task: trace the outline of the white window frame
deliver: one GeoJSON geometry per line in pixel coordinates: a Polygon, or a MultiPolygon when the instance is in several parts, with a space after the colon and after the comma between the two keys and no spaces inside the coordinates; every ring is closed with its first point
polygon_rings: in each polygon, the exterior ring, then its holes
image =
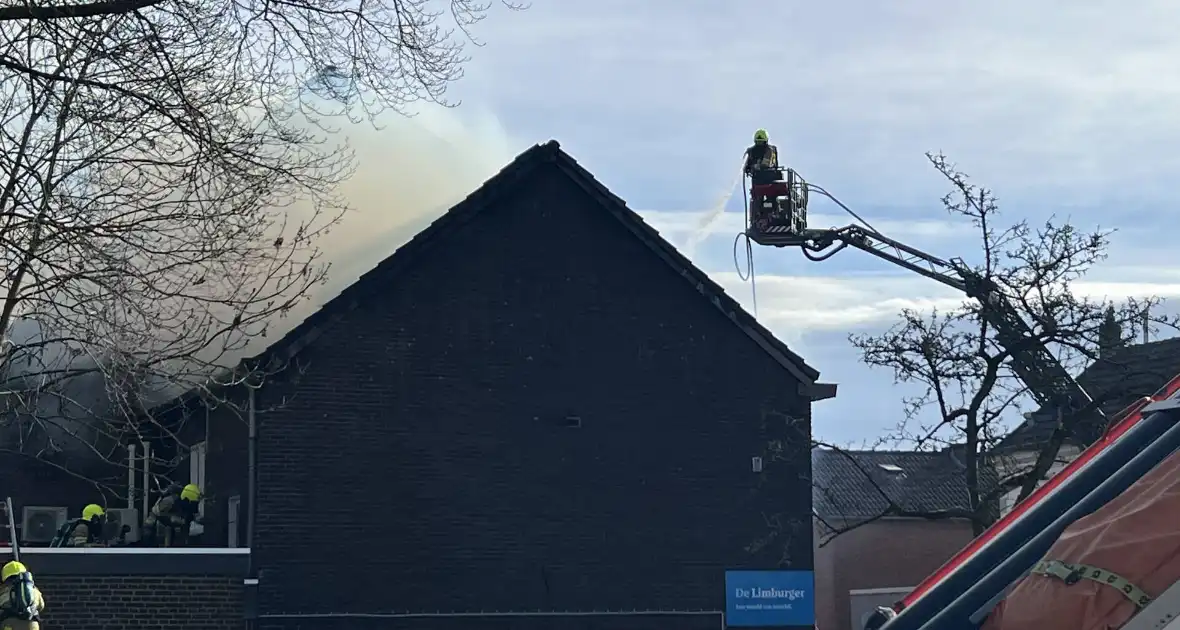
{"type": "Polygon", "coordinates": [[[240,495],[235,495],[228,498],[227,503],[227,547],[232,548],[237,548],[240,546],[239,541],[239,523],[241,499],[240,495]]]}
{"type": "MultiPolygon", "coordinates": [[[[206,441],[193,444],[190,448],[190,483],[196,484],[201,490],[203,496],[206,488],[206,478],[205,480],[207,454],[208,450],[206,441]]],[[[205,500],[202,496],[198,506],[198,515],[203,518],[205,514],[205,500]]]]}

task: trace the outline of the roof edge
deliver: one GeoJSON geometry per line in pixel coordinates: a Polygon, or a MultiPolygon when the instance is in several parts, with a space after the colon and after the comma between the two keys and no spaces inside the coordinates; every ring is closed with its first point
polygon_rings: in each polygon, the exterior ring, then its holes
{"type": "MultiPolygon", "coordinates": [[[[456,204],[329,300],[261,352],[241,360],[230,370],[232,382],[216,386],[223,387],[232,386],[258,369],[279,371],[356,306],[368,293],[371,280],[400,270],[438,235],[442,227],[465,223],[482,207],[499,196],[503,183],[527,176],[540,164],[549,163],[557,166],[570,180],[590,194],[597,202],[699,292],[716,308],[800,382],[800,393],[815,401],[835,397],[836,384],[817,384],[820,373],[763,326],[735,300],[665,239],[565,151],[555,138],[529,147],[456,204]]],[[[164,406],[191,399],[199,387],[153,407],[153,412],[164,406]]]]}
{"type": "Polygon", "coordinates": [[[596,198],[598,202],[667,264],[687,281],[715,307],[797,379],[808,386],[816,383],[821,373],[795,353],[763,326],[719,285],[711,279],[643,220],[641,216],[627,206],[626,202],[612,193],[564,151],[558,150],[556,141],[551,141],[542,147],[552,147],[552,157],[569,178],[596,198]]]}

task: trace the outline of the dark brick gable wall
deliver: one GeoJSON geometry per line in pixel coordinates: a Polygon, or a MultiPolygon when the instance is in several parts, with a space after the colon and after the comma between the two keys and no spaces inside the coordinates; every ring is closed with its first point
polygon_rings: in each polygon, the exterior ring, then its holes
{"type": "MultiPolygon", "coordinates": [[[[621,225],[552,168],[500,207],[486,211],[424,253],[419,262],[381,287],[298,356],[299,382],[271,382],[259,392],[260,408],[285,403],[280,410],[259,414],[259,489],[255,553],[262,613],[523,610],[713,609],[723,607],[723,568],[733,566],[810,568],[809,408],[790,375],[621,225]],[[768,437],[789,438],[774,476],[751,473],[751,456],[764,455],[768,437]],[[780,429],[787,417],[798,419],[786,433],[780,429]]],[[[521,627],[530,622],[484,620],[468,627],[521,627]]],[[[682,619],[640,627],[687,627],[682,619]]],[[[569,627],[571,620],[550,618],[548,627],[569,627]]]]}
{"type": "Polygon", "coordinates": [[[210,576],[67,576],[37,575],[36,579],[47,600],[42,626],[59,630],[241,630],[245,628],[243,608],[242,579],[238,577],[210,576]]]}

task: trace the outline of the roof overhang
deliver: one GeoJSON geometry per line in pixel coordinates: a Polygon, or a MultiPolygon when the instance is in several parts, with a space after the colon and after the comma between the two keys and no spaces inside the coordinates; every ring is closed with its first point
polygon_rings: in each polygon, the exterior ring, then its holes
{"type": "Polygon", "coordinates": [[[837,384],[833,383],[825,383],[804,381],[799,383],[798,390],[800,395],[804,396],[813,402],[835,398],[837,394],[837,384]]]}

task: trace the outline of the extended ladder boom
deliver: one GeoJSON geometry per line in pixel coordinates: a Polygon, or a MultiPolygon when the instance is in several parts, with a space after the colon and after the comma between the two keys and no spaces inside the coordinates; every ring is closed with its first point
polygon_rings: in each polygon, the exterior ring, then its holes
{"type": "Polygon", "coordinates": [[[825,260],[845,247],[850,246],[958,290],[981,303],[981,315],[995,329],[998,342],[1010,355],[1013,368],[1039,404],[1053,406],[1089,416],[1079,419],[1105,425],[1105,419],[1090,397],[1040,341],[1009,300],[992,282],[976,273],[959,259],[945,260],[858,225],[852,225],[841,228],[824,230],[809,229],[800,234],[798,244],[812,260],[825,260]]]}
{"type": "MultiPolygon", "coordinates": [[[[887,630],[940,630],[977,626],[979,612],[987,612],[1008,586],[1032,565],[1068,524],[1116,496],[1180,444],[1180,429],[1170,417],[1180,413],[1180,401],[1155,402],[1143,411],[1159,411],[1142,420],[1125,421],[1120,440],[1108,434],[1111,444],[1089,450],[1070,471],[1020,505],[981,537],[896,606],[900,611],[890,622],[883,609],[869,621],[872,628],[884,623],[887,630]]],[[[789,169],[772,180],[752,176],[745,234],[752,242],[779,247],[800,247],[807,258],[822,262],[849,246],[958,290],[980,304],[980,316],[996,330],[996,342],[1007,354],[1011,366],[1038,403],[1079,421],[1105,428],[1105,416],[1085,391],[1052,354],[1000,287],[958,259],[945,260],[880,234],[838,199],[789,169]],[[806,218],[809,192],[825,195],[862,224],[830,229],[809,229],[806,218]]]]}

